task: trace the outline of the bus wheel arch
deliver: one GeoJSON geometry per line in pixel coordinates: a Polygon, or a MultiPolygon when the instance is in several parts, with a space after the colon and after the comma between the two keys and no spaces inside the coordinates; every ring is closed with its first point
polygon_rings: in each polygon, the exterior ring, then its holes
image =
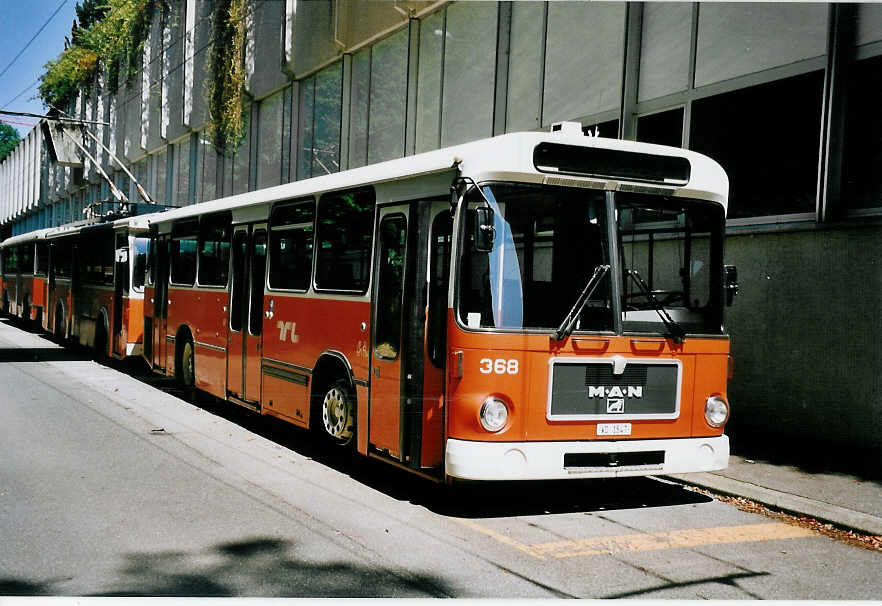
{"type": "Polygon", "coordinates": [[[179,327],[176,334],[175,343],[175,377],[181,386],[191,390],[195,388],[195,343],[193,337],[192,332],[188,326],[185,324],[179,327]]]}
{"type": "Polygon", "coordinates": [[[354,444],[357,433],[356,424],[358,405],[351,368],[345,357],[337,352],[328,352],[319,357],[312,374],[311,383],[311,393],[310,428],[321,434],[340,446],[354,444]]]}

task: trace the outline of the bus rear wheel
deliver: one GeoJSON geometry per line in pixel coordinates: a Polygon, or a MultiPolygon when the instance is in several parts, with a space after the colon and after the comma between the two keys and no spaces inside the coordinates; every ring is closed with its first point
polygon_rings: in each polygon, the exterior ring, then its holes
{"type": "Polygon", "coordinates": [[[178,374],[177,372],[178,380],[183,388],[191,390],[195,387],[195,372],[194,349],[192,341],[188,338],[182,346],[180,356],[180,366],[178,374]]]}
{"type": "Polygon", "coordinates": [[[60,302],[56,307],[54,319],[54,334],[57,339],[64,340],[66,336],[65,333],[65,324],[64,309],[60,302]]]}
{"type": "Polygon", "coordinates": [[[322,426],[326,435],[330,437],[333,442],[341,446],[349,444],[353,440],[356,414],[355,398],[348,381],[341,379],[331,384],[325,393],[321,403],[322,426]]]}

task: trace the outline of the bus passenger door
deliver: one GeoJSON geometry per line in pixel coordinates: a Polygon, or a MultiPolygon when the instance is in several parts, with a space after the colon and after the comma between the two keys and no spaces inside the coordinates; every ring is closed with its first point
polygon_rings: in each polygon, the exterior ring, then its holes
{"type": "Polygon", "coordinates": [[[372,372],[370,388],[369,442],[372,447],[393,457],[414,470],[440,466],[443,437],[443,368],[445,361],[447,310],[447,269],[449,265],[450,215],[448,201],[442,200],[423,201],[380,209],[372,305],[372,372]]]}
{"type": "Polygon", "coordinates": [[[112,309],[111,336],[112,350],[113,354],[121,356],[125,354],[125,339],[123,333],[123,327],[124,297],[128,296],[129,278],[129,258],[128,238],[126,233],[117,233],[115,241],[114,286],[114,292],[112,309]]]}
{"type": "Polygon", "coordinates": [[[402,334],[409,206],[396,206],[380,208],[379,224],[377,240],[375,283],[373,302],[372,352],[369,424],[369,444],[397,459],[402,460],[402,363],[404,358],[402,334]]]}
{"type": "Polygon", "coordinates": [[[156,237],[155,244],[155,270],[153,309],[153,346],[152,350],[153,358],[153,366],[157,368],[166,369],[168,343],[166,338],[167,326],[168,294],[169,266],[169,236],[156,237]]]}
{"type": "Polygon", "coordinates": [[[262,350],[262,335],[267,233],[265,224],[249,226],[238,226],[234,229],[231,251],[231,268],[232,278],[229,309],[229,331],[227,365],[227,388],[230,395],[258,406],[260,399],[260,369],[262,350]]]}

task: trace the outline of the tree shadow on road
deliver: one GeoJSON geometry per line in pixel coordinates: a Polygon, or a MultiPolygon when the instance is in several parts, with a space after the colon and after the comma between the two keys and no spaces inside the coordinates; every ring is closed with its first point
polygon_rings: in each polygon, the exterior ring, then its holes
{"type": "MultiPolygon", "coordinates": [[[[81,595],[104,596],[179,596],[218,597],[246,596],[265,597],[450,597],[453,591],[440,578],[397,571],[381,567],[364,566],[342,561],[320,561],[298,553],[297,547],[288,541],[270,537],[256,537],[240,541],[218,544],[207,550],[188,552],[178,551],[151,553],[142,552],[127,554],[116,578],[109,579],[104,586],[85,591],[81,595]]],[[[59,583],[51,581],[40,582],[0,578],[0,595],[62,595],[66,592],[59,583]]]]}

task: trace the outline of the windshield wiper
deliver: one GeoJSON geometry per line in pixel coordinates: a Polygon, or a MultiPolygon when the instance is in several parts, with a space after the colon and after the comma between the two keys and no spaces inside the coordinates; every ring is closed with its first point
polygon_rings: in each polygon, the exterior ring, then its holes
{"type": "Polygon", "coordinates": [[[560,341],[570,335],[576,322],[578,316],[604,276],[610,271],[610,265],[605,265],[599,265],[595,267],[593,274],[585,286],[575,303],[566,316],[561,324],[555,332],[554,336],[555,340],[560,341]]]}
{"type": "Polygon", "coordinates": [[[637,270],[628,270],[627,274],[636,283],[658,314],[669,333],[669,335],[675,343],[679,344],[683,343],[686,334],[683,328],[677,322],[673,320],[664,307],[658,300],[646,283],[642,279],[637,270]]]}

